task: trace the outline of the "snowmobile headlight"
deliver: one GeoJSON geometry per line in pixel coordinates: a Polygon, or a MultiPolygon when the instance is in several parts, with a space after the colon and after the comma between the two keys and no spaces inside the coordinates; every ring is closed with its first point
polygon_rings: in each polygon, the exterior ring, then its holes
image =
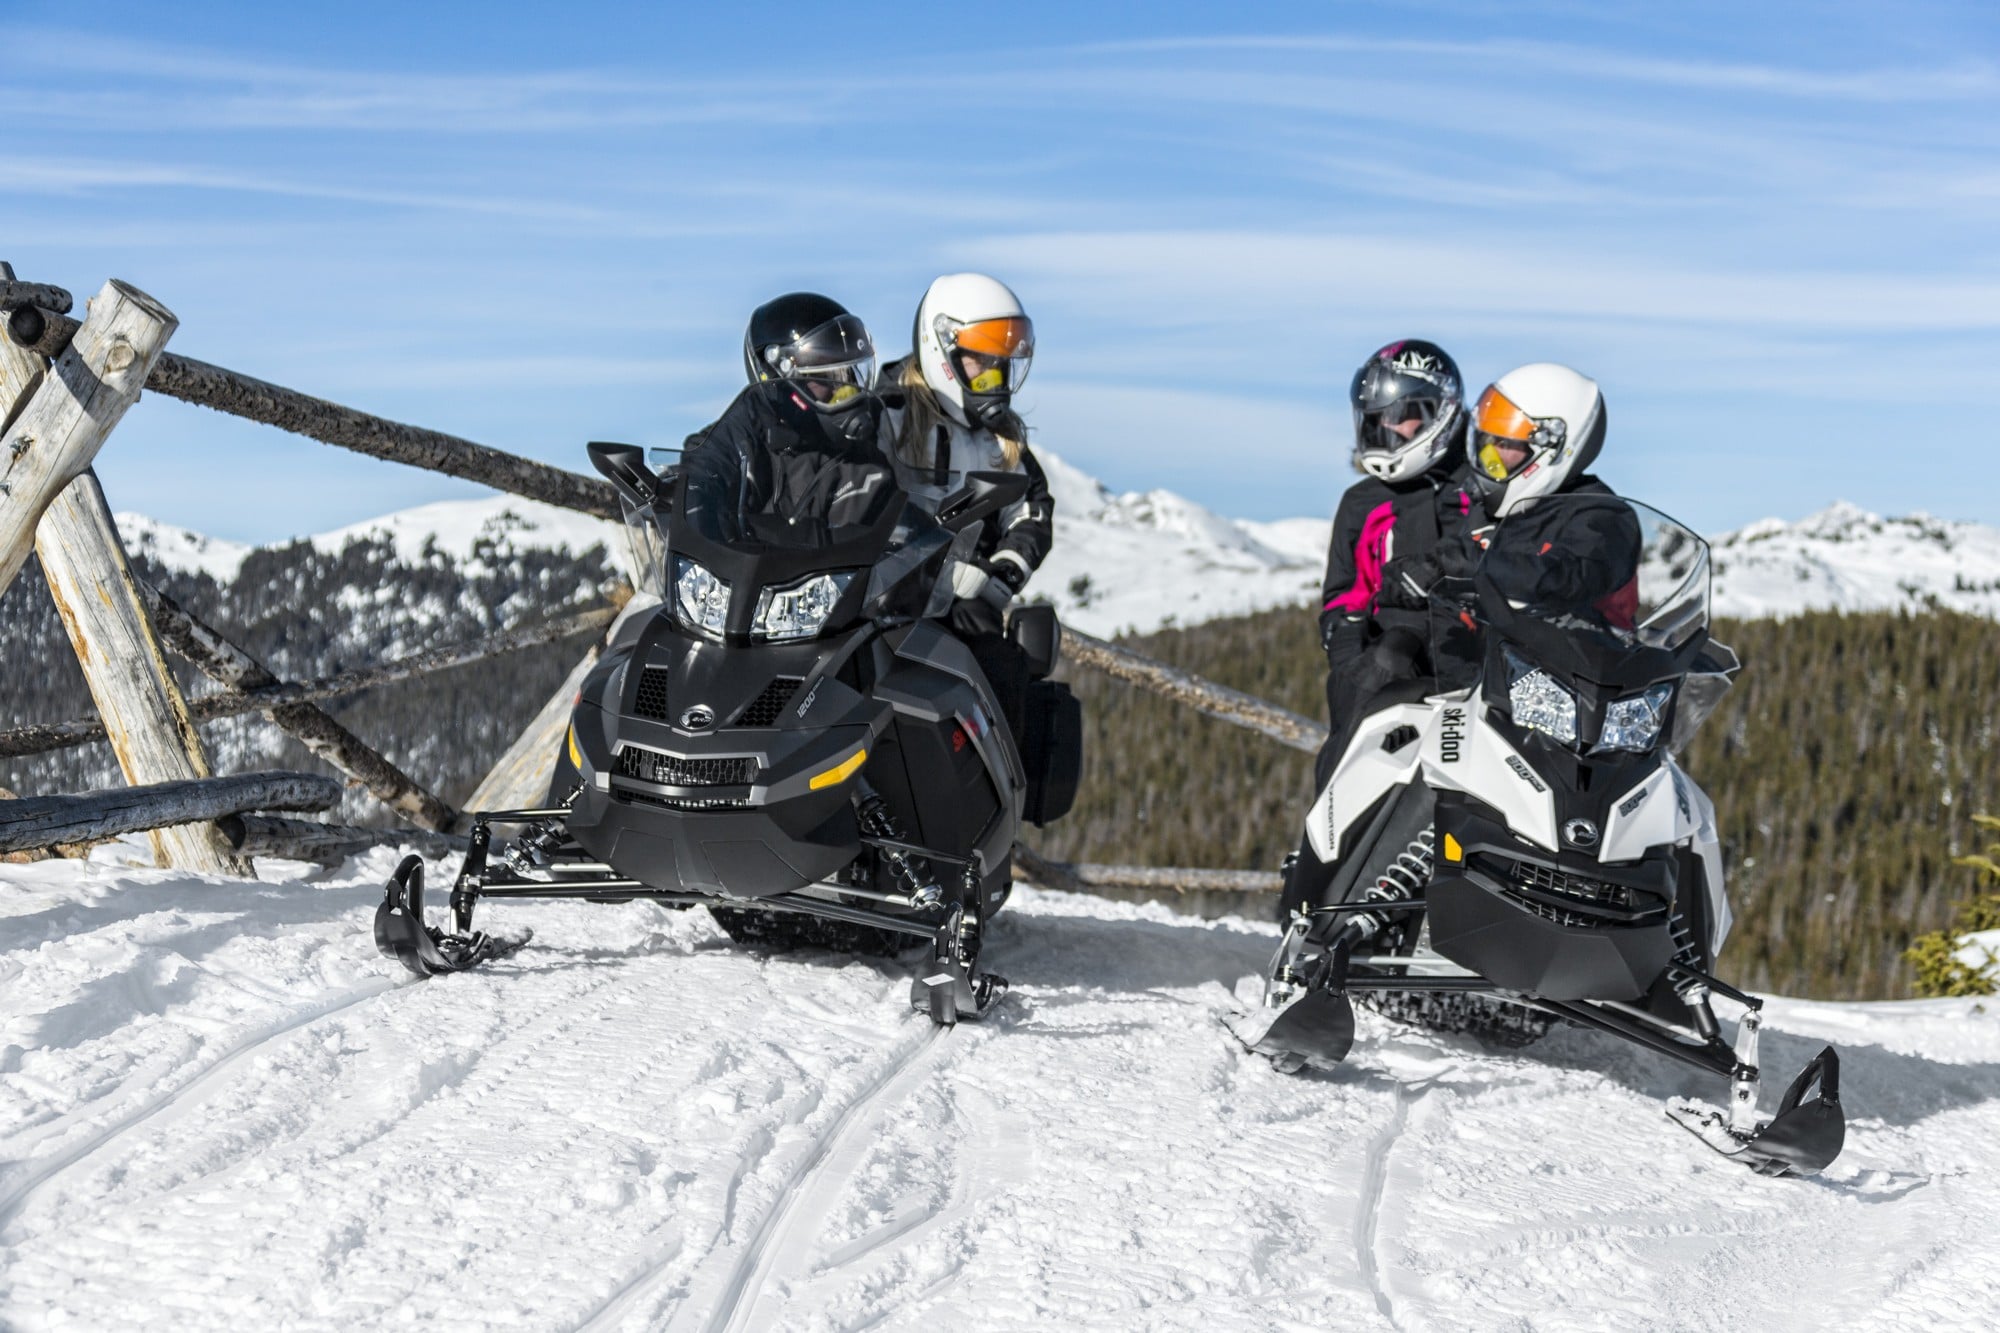
{"type": "Polygon", "coordinates": [[[1516,725],[1540,732],[1563,744],[1574,744],[1577,737],[1577,703],[1574,695],[1550,675],[1509,648],[1503,648],[1510,676],[1509,697],[1511,715],[1516,725]]]}
{"type": "Polygon", "coordinates": [[[1642,695],[1614,701],[1607,707],[1600,736],[1594,750],[1643,752],[1651,749],[1659,739],[1666,709],[1672,697],[1672,683],[1662,683],[1649,688],[1642,695]]]}
{"type": "Polygon", "coordinates": [[[675,597],[680,617],[691,627],[719,637],[724,631],[731,595],[730,585],[693,560],[683,556],[675,556],[673,563],[675,597]]]}
{"type": "Polygon", "coordinates": [[[752,636],[759,639],[779,641],[809,638],[819,633],[854,576],[852,571],[819,574],[785,587],[767,587],[761,590],[752,625],[752,636]]]}

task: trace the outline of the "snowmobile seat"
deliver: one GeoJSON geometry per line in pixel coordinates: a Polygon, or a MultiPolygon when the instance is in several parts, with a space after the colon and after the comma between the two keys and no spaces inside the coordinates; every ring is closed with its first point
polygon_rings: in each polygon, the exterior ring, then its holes
{"type": "Polygon", "coordinates": [[[1050,675],[1059,660],[1061,636],[1061,628],[1054,607],[1043,603],[1019,606],[1013,610],[1007,623],[1007,635],[1027,658],[1030,679],[1039,681],[1050,675]]]}

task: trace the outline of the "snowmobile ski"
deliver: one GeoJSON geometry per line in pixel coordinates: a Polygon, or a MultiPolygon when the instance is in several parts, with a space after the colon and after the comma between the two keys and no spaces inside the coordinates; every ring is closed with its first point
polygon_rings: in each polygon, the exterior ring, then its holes
{"type": "Polygon", "coordinates": [[[423,905],[424,865],[421,857],[413,854],[405,857],[385,888],[384,902],[377,909],[373,933],[380,953],[398,960],[407,970],[420,977],[463,971],[515,952],[529,941],[532,931],[515,936],[494,936],[482,931],[451,933],[426,924],[423,905]]]}
{"type": "Polygon", "coordinates": [[[1830,1165],[1844,1146],[1845,1121],[1839,1098],[1839,1060],[1834,1048],[1828,1045],[1801,1070],[1782,1097],[1775,1117],[1759,1125],[1756,1116],[1758,1077],[1756,1058],[1760,1017],[1755,1009],[1746,1013],[1738,1027],[1737,1066],[1727,1113],[1683,1099],[1669,1105],[1666,1115],[1715,1150],[1767,1176],[1810,1175],[1830,1165]],[[1808,1101],[1805,1094],[1816,1089],[1816,1094],[1808,1101]]]}

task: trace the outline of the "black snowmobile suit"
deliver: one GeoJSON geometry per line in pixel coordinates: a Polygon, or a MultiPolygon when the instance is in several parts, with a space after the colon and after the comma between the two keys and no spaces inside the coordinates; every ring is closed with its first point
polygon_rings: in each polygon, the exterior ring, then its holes
{"type": "MultiPolygon", "coordinates": [[[[786,501],[845,474],[828,464],[864,462],[888,466],[875,441],[881,406],[874,398],[837,415],[820,412],[783,381],[768,381],[747,386],[714,423],[699,433],[701,444],[684,454],[683,470],[688,482],[690,514],[712,515],[717,523],[734,524],[739,513],[757,515],[802,508],[786,501]]],[[[716,533],[727,541],[754,534],[716,533]]]]}
{"type": "Polygon", "coordinates": [[[1632,629],[1636,605],[1637,562],[1644,539],[1632,510],[1599,480],[1587,474],[1561,493],[1568,496],[1605,496],[1609,502],[1602,506],[1528,506],[1495,528],[1482,564],[1503,587],[1533,591],[1527,604],[1543,614],[1566,613],[1603,621],[1617,628],[1632,629]]]}
{"type": "Polygon", "coordinates": [[[1329,661],[1327,694],[1332,735],[1317,768],[1328,767],[1339,752],[1333,748],[1368,697],[1395,681],[1433,674],[1428,599],[1383,577],[1388,564],[1454,546],[1470,555],[1471,532],[1487,521],[1462,450],[1454,448],[1428,472],[1396,486],[1368,477],[1352,485],[1343,496],[1335,517],[1321,596],[1320,637],[1329,661]]]}

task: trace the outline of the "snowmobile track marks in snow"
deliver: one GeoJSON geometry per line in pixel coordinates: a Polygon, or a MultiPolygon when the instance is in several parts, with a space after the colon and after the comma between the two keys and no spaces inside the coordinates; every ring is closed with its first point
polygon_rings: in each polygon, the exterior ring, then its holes
{"type": "MultiPolygon", "coordinates": [[[[868,1119],[862,1113],[905,1087],[909,1078],[928,1069],[930,1062],[923,1059],[952,1030],[925,1023],[922,1034],[880,1068],[803,1150],[751,1237],[737,1250],[711,1310],[680,1309],[664,1326],[672,1328],[701,1328],[715,1333],[747,1326],[742,1319],[753,1310],[758,1289],[776,1259],[789,1257],[795,1247],[787,1241],[802,1202],[816,1173],[833,1158],[849,1128],[868,1119]]],[[[578,1332],[615,1328],[648,1294],[649,1288],[682,1252],[678,1243],[652,1261],[577,1325],[578,1332]]]]}
{"type": "Polygon", "coordinates": [[[1425,1094],[1425,1089],[1398,1084],[1394,1113],[1390,1121],[1370,1144],[1366,1152],[1363,1194],[1356,1216],[1355,1242],[1358,1265],[1368,1284],[1378,1310],[1393,1327],[1403,1327],[1396,1316],[1393,1301],[1382,1276],[1377,1246],[1377,1233],[1381,1208],[1387,1183],[1390,1155],[1407,1128],[1413,1104],[1425,1094]]]}
{"type": "Polygon", "coordinates": [[[151,1097],[74,1147],[53,1153],[0,1199],[0,1234],[4,1234],[34,1193],[51,1180],[102,1151],[145,1122],[196,1095],[246,1057],[318,1021],[397,988],[398,980],[385,977],[318,1004],[277,1024],[264,1027],[236,1045],[195,1076],[166,1093],[151,1097]]]}

